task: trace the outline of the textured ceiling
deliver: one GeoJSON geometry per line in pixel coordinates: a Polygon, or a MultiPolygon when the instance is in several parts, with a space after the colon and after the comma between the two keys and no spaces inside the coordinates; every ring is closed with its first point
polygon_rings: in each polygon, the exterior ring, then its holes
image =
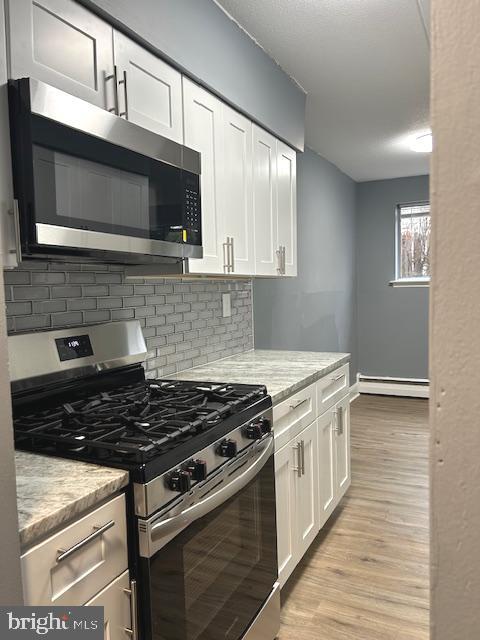
{"type": "Polygon", "coordinates": [[[424,132],[429,126],[429,0],[216,0],[220,5],[250,34],[307,93],[306,143],[357,181],[391,178],[429,173],[429,155],[409,151],[408,141],[411,134],[424,132]]]}

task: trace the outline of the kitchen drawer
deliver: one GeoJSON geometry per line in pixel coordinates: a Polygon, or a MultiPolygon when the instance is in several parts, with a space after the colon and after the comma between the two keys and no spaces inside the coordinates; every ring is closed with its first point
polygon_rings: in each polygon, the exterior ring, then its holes
{"type": "Polygon", "coordinates": [[[132,637],[132,615],[133,611],[131,599],[131,588],[128,569],[112,582],[86,604],[86,606],[102,606],[104,609],[104,636],[105,640],[130,640],[132,637]]]}
{"type": "Polygon", "coordinates": [[[346,364],[328,374],[317,382],[317,397],[318,415],[322,415],[327,410],[334,405],[345,395],[349,392],[349,365],[346,364]]]}
{"type": "Polygon", "coordinates": [[[21,556],[21,560],[25,605],[64,605],[69,606],[82,605],[128,568],[125,496],[122,494],[62,530],[33,548],[21,556]]]}
{"type": "Polygon", "coordinates": [[[300,391],[281,403],[273,407],[273,425],[275,441],[275,448],[278,450],[299,434],[303,429],[314,421],[317,415],[316,396],[316,386],[313,384],[300,391]]]}

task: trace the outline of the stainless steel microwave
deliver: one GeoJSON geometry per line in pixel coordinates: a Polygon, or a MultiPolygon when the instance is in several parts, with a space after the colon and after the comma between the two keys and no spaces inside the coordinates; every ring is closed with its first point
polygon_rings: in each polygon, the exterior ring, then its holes
{"type": "Polygon", "coordinates": [[[163,257],[175,261],[202,257],[200,181],[200,154],[194,151],[69,94],[34,79],[26,78],[9,82],[9,98],[16,223],[22,257],[87,258],[133,263],[155,262],[163,257]]]}

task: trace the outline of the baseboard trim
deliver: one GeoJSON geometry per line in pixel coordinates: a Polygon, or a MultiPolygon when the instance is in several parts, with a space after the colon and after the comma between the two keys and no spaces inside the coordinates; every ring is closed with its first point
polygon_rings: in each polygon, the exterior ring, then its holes
{"type": "Polygon", "coordinates": [[[349,395],[350,403],[354,401],[355,399],[359,397],[360,393],[359,388],[359,383],[357,380],[357,382],[350,386],[350,390],[349,395]]]}
{"type": "Polygon", "coordinates": [[[366,394],[385,395],[424,398],[429,398],[429,387],[428,382],[416,383],[410,383],[406,381],[396,382],[394,380],[382,381],[378,379],[370,381],[360,378],[358,383],[358,390],[360,394],[366,394]]]}

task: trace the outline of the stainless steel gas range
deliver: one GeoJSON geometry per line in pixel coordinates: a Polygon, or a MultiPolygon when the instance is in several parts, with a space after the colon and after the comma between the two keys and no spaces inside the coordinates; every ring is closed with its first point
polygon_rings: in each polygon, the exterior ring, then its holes
{"type": "Polygon", "coordinates": [[[280,603],[277,576],[275,496],[271,399],[263,386],[145,379],[142,363],[147,351],[138,321],[14,336],[9,339],[16,448],[128,469],[132,483],[128,489],[130,568],[137,583],[138,624],[133,627],[138,640],[273,640],[278,633],[280,603]]]}

